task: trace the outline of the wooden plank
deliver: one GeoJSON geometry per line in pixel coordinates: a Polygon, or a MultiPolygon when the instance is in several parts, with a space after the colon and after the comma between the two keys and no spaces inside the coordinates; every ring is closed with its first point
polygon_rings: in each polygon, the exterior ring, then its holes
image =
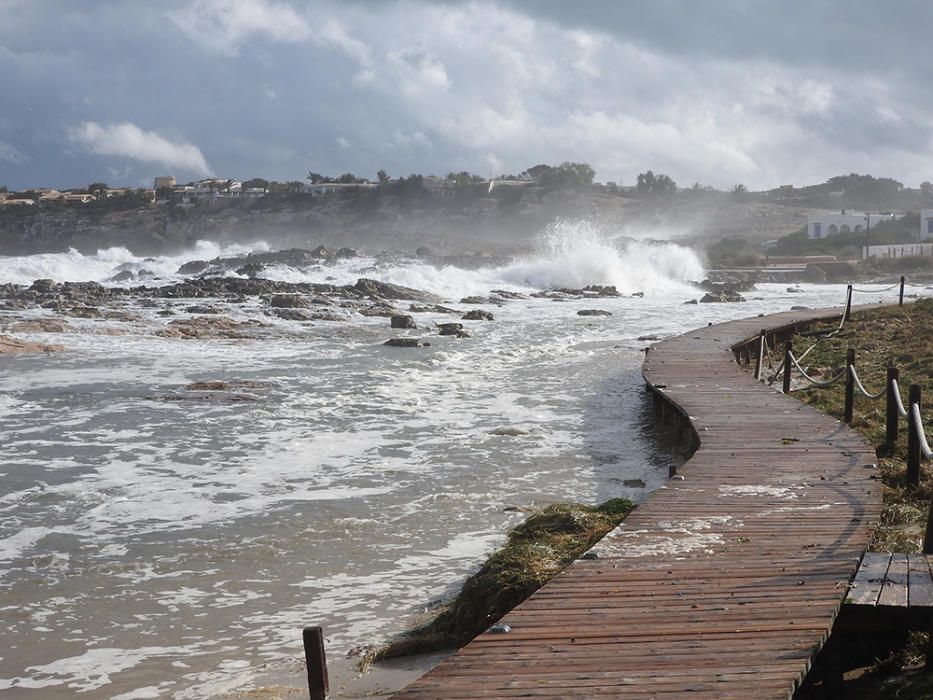
{"type": "Polygon", "coordinates": [[[903,553],[896,553],[891,555],[890,565],[884,579],[884,583],[876,605],[890,607],[906,607],[908,602],[908,566],[907,555],[903,553]]]}
{"type": "Polygon", "coordinates": [[[908,597],[908,606],[912,608],[920,608],[933,607],[933,579],[927,555],[919,554],[907,554],[909,578],[908,597]]]}
{"type": "Polygon", "coordinates": [[[846,600],[847,604],[876,606],[880,596],[891,559],[891,554],[875,553],[866,553],[851,586],[846,600]]]}
{"type": "Polygon", "coordinates": [[[684,428],[688,419],[701,444],[691,460],[677,471],[684,480],[668,482],[648,497],[625,522],[595,547],[600,558],[576,562],[501,620],[512,628],[508,634],[484,633],[402,692],[396,698],[574,697],[657,698],[791,698],[828,636],[844,597],[877,601],[884,588],[886,604],[896,604],[900,594],[933,601],[933,579],[928,559],[897,560],[888,589],[883,586],[891,556],[867,556],[857,567],[869,539],[869,525],[881,515],[881,494],[872,447],[841,423],[755,381],[733,360],[732,345],[757,337],[762,325],[787,329],[809,319],[838,315],[837,311],[795,312],[708,327],[650,346],[642,371],[651,391],[684,428]]]}

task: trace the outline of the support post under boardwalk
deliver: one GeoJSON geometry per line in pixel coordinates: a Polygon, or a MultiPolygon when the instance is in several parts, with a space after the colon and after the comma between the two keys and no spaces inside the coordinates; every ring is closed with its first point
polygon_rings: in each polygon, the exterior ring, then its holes
{"type": "Polygon", "coordinates": [[[894,384],[899,381],[899,372],[898,368],[892,367],[888,367],[886,380],[887,384],[886,403],[886,427],[885,448],[887,452],[893,454],[897,441],[899,425],[899,414],[894,384]]]}
{"type": "Polygon", "coordinates": [[[911,384],[909,388],[908,415],[908,436],[907,479],[909,485],[919,486],[921,453],[919,429],[912,417],[914,403],[921,407],[921,386],[916,384],[911,384]]]}
{"type": "Polygon", "coordinates": [[[846,362],[845,402],[844,409],[844,421],[847,425],[852,423],[854,410],[854,394],[855,384],[852,369],[855,364],[855,350],[851,348],[847,349],[846,362]]]}
{"type": "Polygon", "coordinates": [[[329,691],[329,684],[326,663],[323,633],[322,627],[311,627],[303,629],[303,638],[310,696],[310,700],[325,700],[329,691]]]}
{"type": "Polygon", "coordinates": [[[853,289],[853,287],[850,283],[847,287],[847,293],[845,309],[844,311],[842,324],[844,325],[849,319],[851,308],[853,289]]]}
{"type": "Polygon", "coordinates": [[[899,306],[903,306],[904,293],[905,283],[905,277],[903,274],[900,278],[899,301],[899,306]]]}

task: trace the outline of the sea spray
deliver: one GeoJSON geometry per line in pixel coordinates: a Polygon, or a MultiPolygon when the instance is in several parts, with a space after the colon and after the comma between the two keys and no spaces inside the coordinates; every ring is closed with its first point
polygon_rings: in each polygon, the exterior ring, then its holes
{"type": "Polygon", "coordinates": [[[665,290],[683,286],[688,281],[701,279],[704,273],[699,257],[692,250],[672,243],[637,241],[621,237],[613,240],[599,227],[587,220],[572,221],[558,220],[547,228],[539,240],[537,252],[502,271],[503,277],[510,282],[541,289],[568,287],[579,288],[588,285],[614,285],[624,293],[665,290]]]}

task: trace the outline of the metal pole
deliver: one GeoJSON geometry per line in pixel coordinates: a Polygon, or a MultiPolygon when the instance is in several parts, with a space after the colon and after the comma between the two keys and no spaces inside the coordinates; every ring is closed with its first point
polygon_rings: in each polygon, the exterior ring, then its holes
{"type": "Polygon", "coordinates": [[[792,340],[788,340],[785,344],[784,375],[783,373],[783,392],[786,394],[790,393],[792,359],[792,349],[793,345],[792,340]]]}
{"type": "Polygon", "coordinates": [[[916,384],[911,384],[909,388],[908,417],[908,448],[907,471],[907,480],[908,484],[915,486],[919,485],[920,477],[920,469],[921,453],[919,433],[912,416],[914,403],[920,407],[921,403],[921,386],[916,384]]]}
{"type": "Polygon", "coordinates": [[[900,278],[899,302],[899,306],[903,306],[904,293],[905,283],[905,277],[903,274],[900,278]]]}
{"type": "Polygon", "coordinates": [[[886,420],[886,431],[885,446],[886,450],[889,454],[893,454],[897,440],[899,425],[899,414],[895,392],[894,382],[899,381],[899,370],[895,367],[887,367],[886,420]]]}
{"type": "Polygon", "coordinates": [[[854,390],[855,386],[852,368],[855,364],[855,349],[848,348],[846,358],[846,376],[845,393],[844,422],[850,425],[853,419],[854,405],[854,390]]]}
{"type": "Polygon", "coordinates": [[[303,638],[310,696],[310,700],[325,700],[329,691],[329,684],[326,663],[324,644],[323,631],[321,627],[310,627],[303,630],[303,638]]]}

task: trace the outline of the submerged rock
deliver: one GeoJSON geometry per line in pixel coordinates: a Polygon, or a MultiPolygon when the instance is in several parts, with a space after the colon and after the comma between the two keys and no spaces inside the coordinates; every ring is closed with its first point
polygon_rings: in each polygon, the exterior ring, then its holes
{"type": "Polygon", "coordinates": [[[299,308],[273,308],[270,313],[283,320],[298,321],[308,321],[312,320],[312,313],[305,309],[299,308]]]}
{"type": "Polygon", "coordinates": [[[270,306],[277,308],[307,308],[310,304],[304,297],[298,294],[278,294],[271,297],[270,302],[270,306]]]}
{"type": "Polygon", "coordinates": [[[392,315],[390,323],[392,328],[403,329],[417,329],[417,326],[412,316],[403,314],[392,315]]]}
{"type": "Polygon", "coordinates": [[[16,322],[11,325],[10,330],[14,332],[34,332],[57,333],[63,333],[72,327],[64,321],[57,319],[45,318],[47,319],[40,319],[16,322]]]}
{"type": "Polygon", "coordinates": [[[418,338],[393,338],[386,341],[383,344],[387,346],[393,347],[412,348],[421,347],[425,344],[418,338]]]}
{"type": "Polygon", "coordinates": [[[493,321],[495,316],[490,312],[478,309],[475,309],[468,312],[462,316],[462,320],[474,320],[493,321]]]}
{"type": "Polygon", "coordinates": [[[253,320],[238,322],[226,316],[209,317],[197,316],[189,319],[182,319],[170,321],[167,327],[156,332],[156,336],[163,337],[186,339],[246,339],[255,338],[255,329],[265,327],[266,324],[253,320]]]}
{"type": "Polygon", "coordinates": [[[64,346],[57,344],[46,344],[20,340],[7,335],[0,335],[0,354],[50,353],[64,350],[64,346]]]}
{"type": "Polygon", "coordinates": [[[446,336],[453,335],[457,335],[463,331],[463,323],[441,323],[437,325],[439,329],[439,335],[446,336]]]}
{"type": "Polygon", "coordinates": [[[699,303],[724,303],[745,302],[746,300],[742,295],[737,292],[730,292],[725,291],[717,293],[710,292],[703,296],[699,301],[699,303]]]}
{"type": "Polygon", "coordinates": [[[502,427],[492,430],[489,434],[497,436],[504,436],[515,437],[529,435],[530,431],[513,426],[509,426],[505,427],[502,427]]]}
{"type": "Polygon", "coordinates": [[[595,309],[582,309],[577,311],[577,315],[582,316],[612,316],[611,312],[605,310],[595,309]]]}
{"type": "Polygon", "coordinates": [[[432,294],[424,291],[365,278],[359,278],[354,286],[356,290],[368,295],[380,297],[393,300],[404,299],[426,302],[439,302],[441,299],[432,294]]]}

